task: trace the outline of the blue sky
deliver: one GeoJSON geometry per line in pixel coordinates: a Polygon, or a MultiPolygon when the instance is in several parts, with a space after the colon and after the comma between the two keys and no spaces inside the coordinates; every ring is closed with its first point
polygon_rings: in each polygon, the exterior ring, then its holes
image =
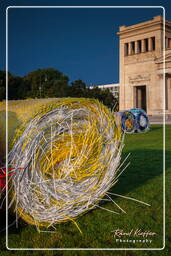
{"type": "MultiPolygon", "coordinates": [[[[119,42],[116,33],[119,29],[119,25],[130,25],[145,21],[152,18],[157,15],[162,14],[163,10],[160,8],[120,8],[86,9],[88,8],[80,9],[72,8],[63,9],[59,8],[43,9],[28,8],[16,9],[11,8],[8,13],[9,31],[9,71],[16,75],[24,75],[39,68],[46,68],[51,67],[59,70],[68,75],[71,81],[81,79],[89,85],[94,84],[102,84],[118,82],[119,72],[119,42]]],[[[136,5],[137,1],[72,1],[36,0],[2,1],[1,8],[0,33],[1,37],[0,58],[0,69],[5,70],[5,9],[7,6],[26,5],[28,6],[33,5],[73,5],[118,5],[136,5]]],[[[166,1],[138,1],[139,5],[146,5],[150,6],[163,5],[166,9],[166,18],[171,20],[171,4],[166,1]]]]}

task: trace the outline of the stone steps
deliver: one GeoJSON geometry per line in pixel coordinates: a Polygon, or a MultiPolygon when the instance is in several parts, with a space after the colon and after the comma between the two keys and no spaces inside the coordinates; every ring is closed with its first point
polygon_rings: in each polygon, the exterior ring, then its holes
{"type": "MultiPolygon", "coordinates": [[[[163,115],[149,115],[148,118],[149,116],[149,120],[152,125],[153,123],[156,124],[163,124],[163,115]]],[[[165,120],[166,124],[171,124],[171,114],[166,114],[165,116],[165,120]]]]}

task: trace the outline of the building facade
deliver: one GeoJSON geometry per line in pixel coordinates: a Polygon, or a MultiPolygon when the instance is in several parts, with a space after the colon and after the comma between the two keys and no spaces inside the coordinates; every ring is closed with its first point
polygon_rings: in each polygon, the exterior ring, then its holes
{"type": "Polygon", "coordinates": [[[120,26],[118,34],[119,38],[119,66],[120,64],[119,84],[95,85],[102,89],[108,88],[112,92],[115,97],[119,97],[119,105],[120,111],[133,108],[141,108],[145,110],[149,116],[154,117],[162,116],[164,108],[166,115],[166,120],[170,117],[171,119],[171,22],[166,20],[165,23],[165,39],[164,36],[164,22],[162,16],[155,16],[152,20],[129,26],[120,26]]]}
{"type": "Polygon", "coordinates": [[[120,106],[120,110],[123,110],[133,108],[141,108],[147,111],[147,114],[153,116],[162,115],[164,107],[167,115],[171,114],[171,21],[165,21],[165,34],[166,38],[163,40],[163,16],[156,16],[151,20],[131,26],[120,26],[118,34],[119,36],[120,58],[120,93],[119,98],[120,106]],[[165,51],[165,70],[164,67],[164,49],[165,51]],[[165,88],[165,107],[164,104],[164,86],[165,88]],[[164,45],[164,41],[165,41],[166,45],[164,45]]]}

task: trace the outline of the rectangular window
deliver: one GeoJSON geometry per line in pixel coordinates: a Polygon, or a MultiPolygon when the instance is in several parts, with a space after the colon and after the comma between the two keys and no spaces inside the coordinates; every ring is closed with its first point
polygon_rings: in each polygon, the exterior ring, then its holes
{"type": "Polygon", "coordinates": [[[125,43],[124,48],[125,46],[125,56],[128,56],[128,43],[125,43]]]}
{"type": "Polygon", "coordinates": [[[142,49],[141,42],[141,40],[138,40],[137,43],[138,51],[136,52],[141,53],[142,49]]]}
{"type": "Polygon", "coordinates": [[[155,37],[153,37],[151,38],[152,42],[152,50],[155,50],[155,37]]]}
{"type": "Polygon", "coordinates": [[[148,48],[148,39],[146,38],[145,40],[144,38],[145,48],[146,53],[149,49],[148,48]]]}
{"type": "Polygon", "coordinates": [[[131,42],[131,54],[135,54],[135,42],[131,42]]]}

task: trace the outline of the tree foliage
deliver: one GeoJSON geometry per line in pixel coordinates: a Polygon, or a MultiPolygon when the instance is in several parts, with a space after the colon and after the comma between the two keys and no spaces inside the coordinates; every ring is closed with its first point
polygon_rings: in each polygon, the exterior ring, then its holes
{"type": "Polygon", "coordinates": [[[0,100],[5,99],[6,96],[5,91],[6,85],[6,81],[5,76],[6,78],[6,72],[4,71],[0,71],[0,100]]]}
{"type": "Polygon", "coordinates": [[[47,97],[64,97],[66,89],[67,89],[69,78],[66,76],[61,72],[52,68],[48,68],[46,69],[39,69],[35,71],[28,73],[24,78],[24,80],[30,83],[30,87],[29,96],[32,97],[42,98],[47,97]]]}
{"type": "MultiPolygon", "coordinates": [[[[60,97],[76,97],[95,98],[102,102],[109,107],[112,108],[118,104],[117,100],[108,89],[102,90],[97,87],[91,89],[81,80],[76,80],[69,84],[69,78],[61,72],[52,68],[48,68],[44,69],[39,69],[35,71],[29,73],[23,77],[15,76],[8,72],[8,99],[11,100],[31,98],[37,98],[60,97]]],[[[0,71],[0,100],[5,99],[6,77],[6,71],[0,71]]]]}

